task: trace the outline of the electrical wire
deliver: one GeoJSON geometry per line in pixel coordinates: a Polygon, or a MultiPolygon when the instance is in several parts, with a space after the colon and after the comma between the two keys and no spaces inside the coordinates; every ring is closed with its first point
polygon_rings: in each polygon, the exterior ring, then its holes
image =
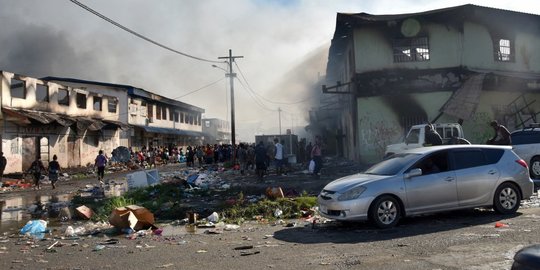
{"type": "Polygon", "coordinates": [[[263,96],[252,89],[248,82],[243,73],[236,62],[236,60],[234,63],[242,78],[246,83],[248,87],[249,90],[254,93],[254,94],[267,102],[275,104],[286,105],[293,105],[306,102],[315,97],[313,96],[312,96],[302,100],[294,102],[279,102],[268,99],[263,96]]]}
{"type": "Polygon", "coordinates": [[[224,77],[220,79],[204,86],[195,90],[189,92],[183,95],[173,98],[171,98],[175,100],[186,96],[199,91],[211,86],[220,82],[226,78],[224,77]]]}
{"type": "Polygon", "coordinates": [[[130,29],[113,20],[98,12],[76,0],[69,0],[73,3],[93,14],[108,22],[121,29],[133,35],[151,43],[169,51],[173,52],[177,54],[197,60],[206,62],[215,63],[223,63],[223,61],[208,60],[203,58],[197,57],[174,49],[160,43],[149,38],[130,29]]]}
{"type": "Polygon", "coordinates": [[[255,96],[242,82],[243,81],[238,80],[238,82],[242,85],[244,89],[248,90],[248,91],[247,91],[250,96],[255,102],[258,106],[265,110],[272,111],[278,111],[273,109],[272,109],[268,107],[255,96]]]}

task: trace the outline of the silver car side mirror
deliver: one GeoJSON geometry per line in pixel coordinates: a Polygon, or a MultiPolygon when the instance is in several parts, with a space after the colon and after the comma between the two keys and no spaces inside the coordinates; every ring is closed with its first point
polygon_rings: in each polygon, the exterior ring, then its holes
{"type": "Polygon", "coordinates": [[[422,169],[418,168],[415,168],[411,170],[407,173],[405,173],[404,177],[407,179],[409,179],[413,177],[420,176],[422,175],[422,169]]]}

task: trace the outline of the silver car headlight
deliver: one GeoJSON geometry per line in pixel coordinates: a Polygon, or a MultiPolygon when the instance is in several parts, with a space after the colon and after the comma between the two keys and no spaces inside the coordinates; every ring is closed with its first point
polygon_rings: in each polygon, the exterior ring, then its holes
{"type": "Polygon", "coordinates": [[[338,197],[338,201],[344,201],[357,199],[366,189],[364,186],[357,186],[345,192],[338,197]]]}

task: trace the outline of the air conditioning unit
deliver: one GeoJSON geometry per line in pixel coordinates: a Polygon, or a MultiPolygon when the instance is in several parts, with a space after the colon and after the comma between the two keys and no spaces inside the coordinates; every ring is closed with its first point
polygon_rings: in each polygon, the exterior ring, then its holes
{"type": "Polygon", "coordinates": [[[153,123],[153,118],[146,118],[145,121],[146,119],[146,123],[144,124],[148,125],[149,123],[153,123]]]}

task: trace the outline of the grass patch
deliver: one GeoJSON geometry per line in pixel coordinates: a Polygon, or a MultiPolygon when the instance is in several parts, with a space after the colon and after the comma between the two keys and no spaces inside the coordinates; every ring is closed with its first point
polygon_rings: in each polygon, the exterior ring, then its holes
{"type": "Polygon", "coordinates": [[[302,217],[304,212],[316,205],[317,201],[317,197],[311,196],[302,196],[294,198],[282,198],[275,200],[264,199],[254,203],[246,203],[243,199],[243,194],[240,193],[236,204],[222,210],[221,215],[225,220],[225,222],[238,224],[245,220],[260,219],[269,220],[267,221],[275,220],[279,218],[288,219],[293,219],[302,217]],[[275,216],[275,212],[278,208],[282,211],[282,215],[278,217],[275,216]]]}

